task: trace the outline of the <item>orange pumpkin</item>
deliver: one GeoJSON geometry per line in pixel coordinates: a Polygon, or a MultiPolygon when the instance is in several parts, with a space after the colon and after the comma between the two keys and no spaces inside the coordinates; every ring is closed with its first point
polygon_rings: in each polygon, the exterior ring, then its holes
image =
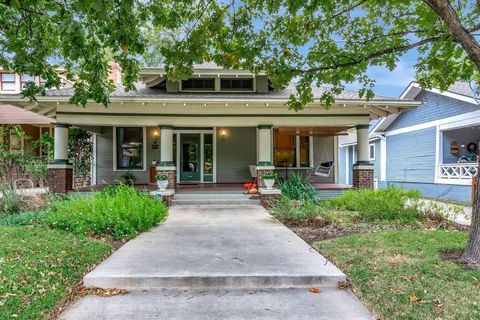
{"type": "Polygon", "coordinates": [[[252,187],[253,188],[249,189],[249,193],[252,194],[256,194],[258,190],[256,188],[252,187]]]}

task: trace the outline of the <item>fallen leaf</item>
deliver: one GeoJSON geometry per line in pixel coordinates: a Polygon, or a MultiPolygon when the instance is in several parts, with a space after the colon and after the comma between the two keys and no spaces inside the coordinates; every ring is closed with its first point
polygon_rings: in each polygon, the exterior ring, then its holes
{"type": "Polygon", "coordinates": [[[421,299],[415,295],[411,295],[408,297],[410,302],[411,303],[417,302],[421,299]]]}
{"type": "Polygon", "coordinates": [[[349,288],[349,284],[345,281],[338,281],[337,283],[337,287],[338,289],[342,289],[344,290],[349,288]]]}
{"type": "Polygon", "coordinates": [[[309,291],[316,294],[319,293],[320,293],[320,289],[316,288],[310,288],[309,291]]]}

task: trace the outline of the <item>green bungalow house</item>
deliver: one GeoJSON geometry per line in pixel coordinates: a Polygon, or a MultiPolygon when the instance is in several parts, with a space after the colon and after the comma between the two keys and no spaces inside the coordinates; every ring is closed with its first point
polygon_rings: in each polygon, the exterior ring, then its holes
{"type": "MultiPolygon", "coordinates": [[[[357,130],[358,144],[353,183],[356,187],[373,187],[373,167],[369,161],[368,125],[372,118],[384,117],[420,105],[418,101],[378,96],[369,101],[360,98],[356,92],[346,91],[336,97],[336,104],[327,110],[320,103],[310,103],[304,110],[296,112],[288,109],[286,104],[291,94],[295,94],[295,86],[291,85],[276,91],[270,87],[268,78],[263,74],[256,75],[244,70],[227,70],[213,64],[206,63],[195,67],[193,78],[182,81],[167,81],[164,68],[146,68],[141,70],[142,82],[137,85],[138,92],[125,92],[119,81],[121,74],[115,69],[112,77],[118,84],[111,96],[111,105],[107,108],[95,103],[88,103],[85,109],[68,103],[73,88],[67,86],[58,90],[50,90],[35,103],[24,100],[18,95],[0,93],[0,101],[49,116],[55,120],[55,140],[54,163],[50,164],[49,183],[50,191],[65,192],[72,189],[71,167],[67,162],[67,129],[72,126],[84,128],[94,133],[95,154],[93,163],[92,184],[115,183],[127,170],[135,176],[137,184],[151,184],[156,171],[166,172],[169,177],[169,188],[174,189],[183,184],[198,185],[214,184],[219,185],[252,181],[252,167],[258,177],[259,187],[263,184],[261,177],[265,171],[276,170],[283,176],[295,170],[307,174],[322,163],[331,162],[334,168],[324,177],[313,176],[317,185],[327,184],[332,185],[338,184],[338,171],[336,165],[338,154],[338,136],[353,128],[357,130]]],[[[319,97],[325,88],[314,88],[315,99],[319,97]]]]}

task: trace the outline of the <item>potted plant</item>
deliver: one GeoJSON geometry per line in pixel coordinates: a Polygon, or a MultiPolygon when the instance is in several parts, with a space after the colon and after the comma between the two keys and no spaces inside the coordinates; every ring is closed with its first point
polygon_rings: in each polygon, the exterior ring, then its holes
{"type": "Polygon", "coordinates": [[[276,179],[278,178],[278,175],[272,171],[266,171],[263,176],[263,180],[267,189],[272,189],[276,179]]]}
{"type": "Polygon", "coordinates": [[[167,188],[168,184],[168,176],[166,173],[162,172],[158,172],[156,175],[157,187],[158,185],[159,190],[164,190],[167,188]]]}
{"type": "Polygon", "coordinates": [[[132,172],[128,171],[124,173],[120,176],[122,182],[128,185],[132,186],[135,184],[136,178],[133,174],[132,172]]]}

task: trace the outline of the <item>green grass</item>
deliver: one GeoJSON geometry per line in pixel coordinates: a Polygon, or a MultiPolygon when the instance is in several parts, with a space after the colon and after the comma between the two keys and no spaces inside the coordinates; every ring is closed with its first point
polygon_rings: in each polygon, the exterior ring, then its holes
{"type": "Polygon", "coordinates": [[[68,295],[81,278],[83,274],[100,261],[111,251],[111,245],[66,233],[39,227],[0,227],[0,319],[40,319],[48,317],[55,309],[68,295]]]}
{"type": "Polygon", "coordinates": [[[398,231],[379,233],[360,234],[316,243],[316,248],[330,259],[346,273],[369,307],[382,319],[480,319],[480,271],[463,270],[457,263],[443,260],[438,253],[448,250],[462,250],[466,245],[468,234],[464,232],[452,231],[415,231],[398,231]]]}

